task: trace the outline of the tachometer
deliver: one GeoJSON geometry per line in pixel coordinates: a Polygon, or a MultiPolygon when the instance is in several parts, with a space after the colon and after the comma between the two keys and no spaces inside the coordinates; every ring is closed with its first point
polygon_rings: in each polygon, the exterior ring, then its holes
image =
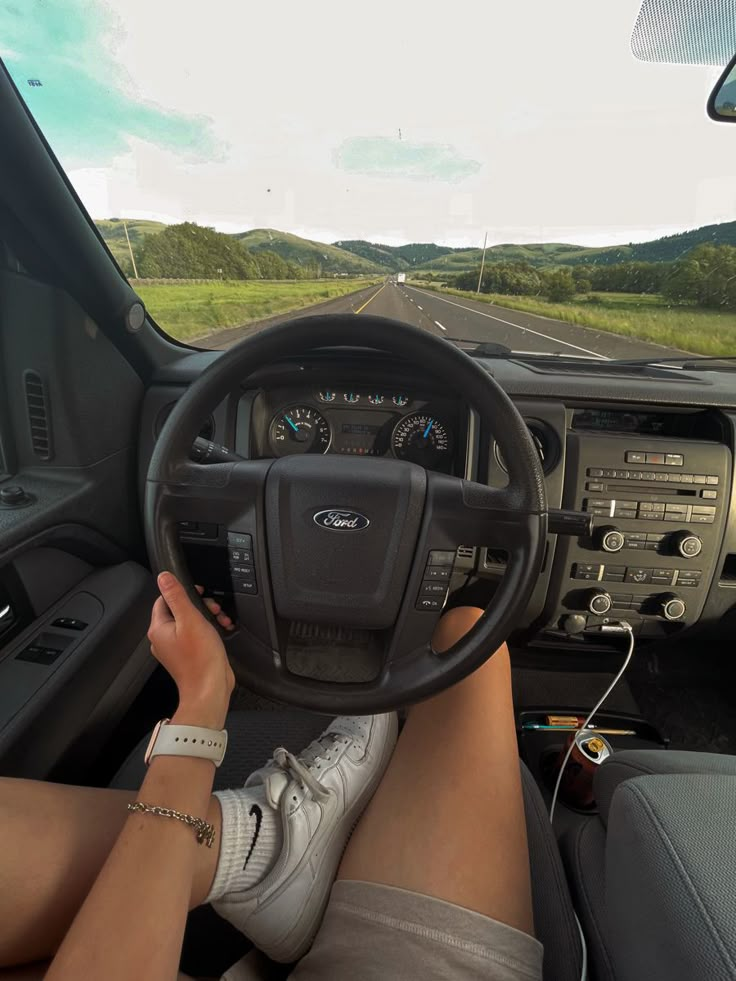
{"type": "Polygon", "coordinates": [[[392,437],[392,448],[396,457],[419,464],[429,469],[449,470],[451,461],[451,435],[444,423],[431,413],[423,412],[409,413],[395,427],[392,437]]]}
{"type": "Polygon", "coordinates": [[[303,405],[293,405],[279,412],[271,422],[269,433],[270,444],[275,455],[280,456],[303,453],[327,453],[331,440],[331,432],[328,422],[315,408],[303,405]]]}

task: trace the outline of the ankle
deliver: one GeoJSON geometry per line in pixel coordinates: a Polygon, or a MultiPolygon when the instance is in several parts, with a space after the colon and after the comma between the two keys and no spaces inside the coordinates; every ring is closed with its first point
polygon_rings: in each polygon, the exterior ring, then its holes
{"type": "Polygon", "coordinates": [[[193,879],[190,900],[190,910],[203,905],[211,891],[217,870],[222,842],[222,812],[218,798],[213,794],[210,798],[206,820],[215,827],[215,839],[213,847],[208,849],[201,848],[197,850],[197,863],[193,879]]]}

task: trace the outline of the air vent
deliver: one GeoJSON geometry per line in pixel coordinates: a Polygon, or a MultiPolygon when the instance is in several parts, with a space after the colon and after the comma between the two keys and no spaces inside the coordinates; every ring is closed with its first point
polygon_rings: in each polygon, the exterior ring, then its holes
{"type": "Polygon", "coordinates": [[[459,546],[456,553],[458,558],[473,560],[475,551],[474,547],[468,546],[459,546]]]}
{"type": "MultiPolygon", "coordinates": [[[[545,474],[551,473],[558,464],[560,457],[560,446],[558,437],[554,430],[545,421],[533,419],[525,421],[536,448],[545,474]]],[[[508,474],[508,470],[499,446],[494,441],[494,452],[499,466],[508,474]]]]}
{"type": "Polygon", "coordinates": [[[41,377],[36,371],[28,370],[24,374],[24,384],[32,449],[35,455],[41,459],[47,461],[51,459],[53,454],[50,418],[50,409],[45,385],[41,377]]]}

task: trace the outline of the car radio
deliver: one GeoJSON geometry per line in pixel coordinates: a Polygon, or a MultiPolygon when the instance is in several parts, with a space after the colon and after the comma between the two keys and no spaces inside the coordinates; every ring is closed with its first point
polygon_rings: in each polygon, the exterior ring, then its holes
{"type": "Polygon", "coordinates": [[[565,506],[594,515],[593,535],[558,540],[549,606],[549,627],[572,634],[599,627],[606,619],[626,617],[642,637],[659,638],[698,620],[714,573],[728,507],[726,490],[730,485],[730,454],[724,445],[702,441],[574,431],[568,434],[565,506]]]}

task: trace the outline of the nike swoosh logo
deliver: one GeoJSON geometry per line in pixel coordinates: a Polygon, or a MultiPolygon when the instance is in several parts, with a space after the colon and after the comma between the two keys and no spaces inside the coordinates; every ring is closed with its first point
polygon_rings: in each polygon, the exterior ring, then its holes
{"type": "Polygon", "coordinates": [[[256,823],[255,831],[243,866],[244,871],[251,856],[258,838],[263,816],[261,808],[258,804],[253,804],[250,809],[249,814],[250,818],[255,815],[256,823]]]}

